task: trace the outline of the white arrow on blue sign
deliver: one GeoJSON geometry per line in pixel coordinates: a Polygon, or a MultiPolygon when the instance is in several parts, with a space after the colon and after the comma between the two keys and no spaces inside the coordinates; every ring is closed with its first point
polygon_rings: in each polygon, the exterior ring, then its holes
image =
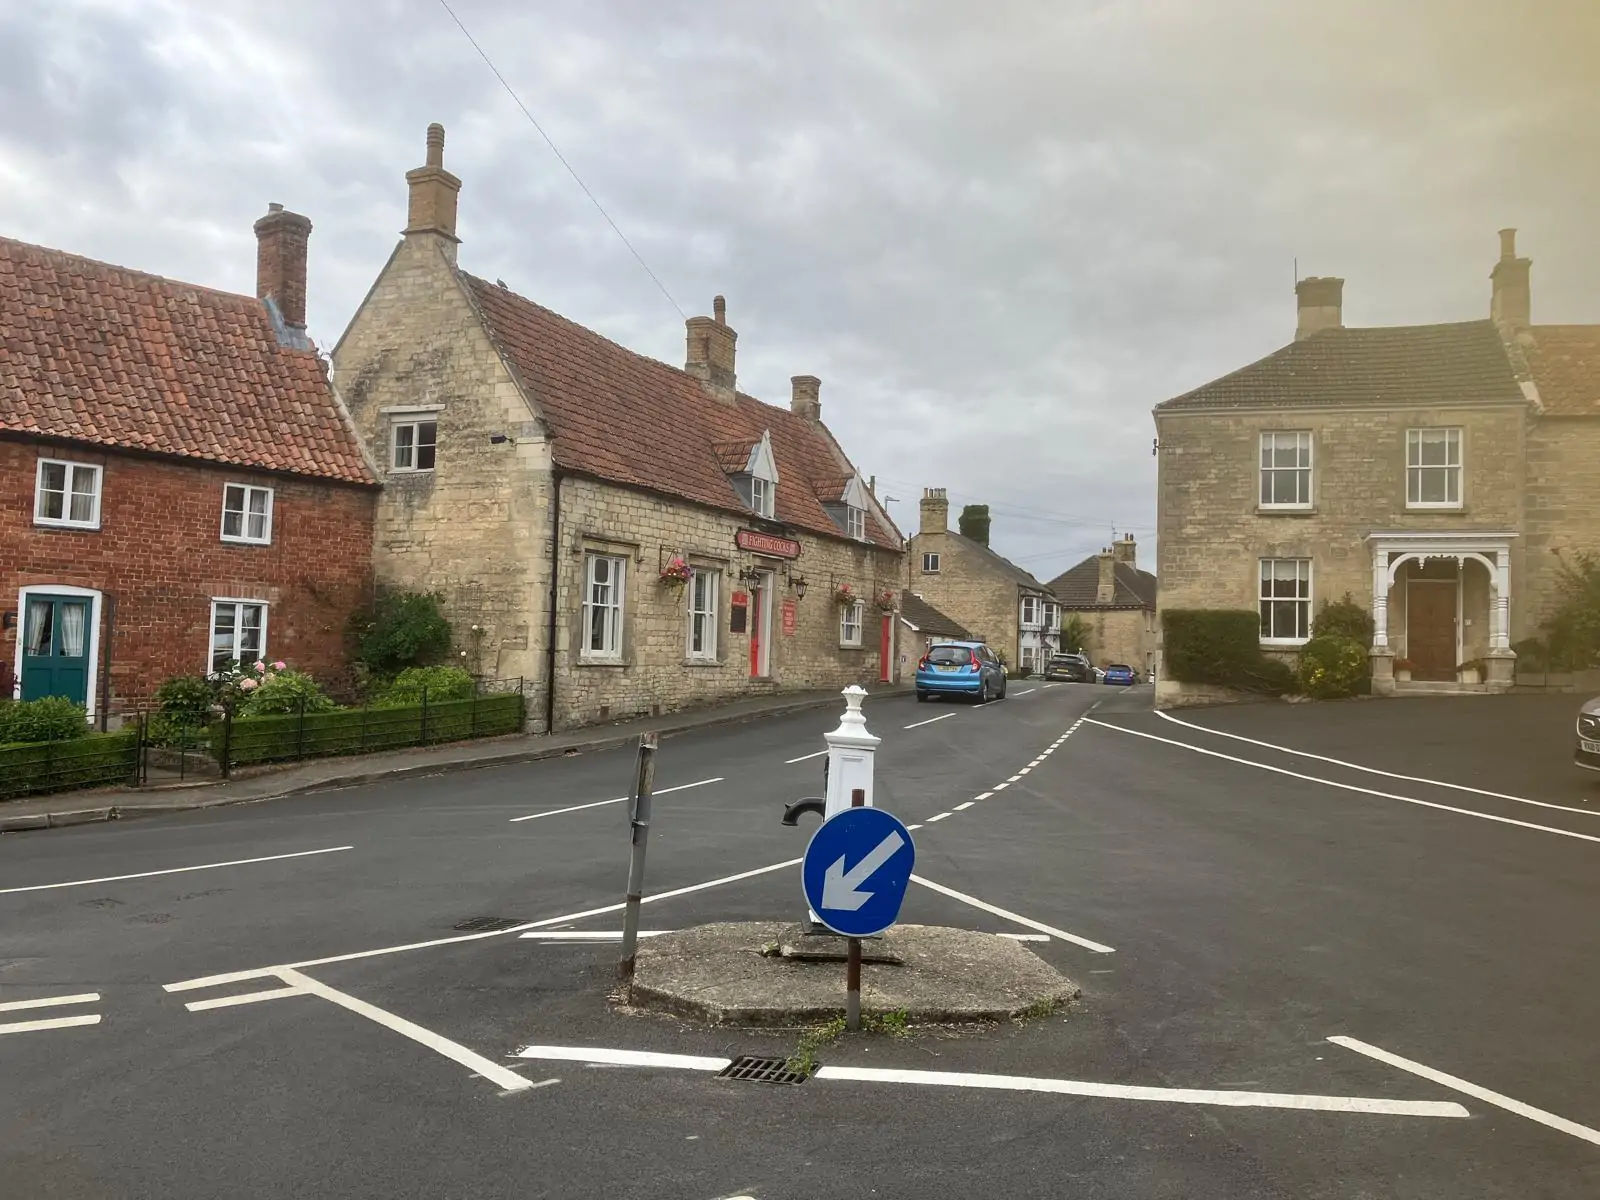
{"type": "Polygon", "coordinates": [[[873,937],[895,924],[914,867],[915,851],[908,829],[891,814],[871,806],[841,810],[817,829],[807,846],[802,866],[803,886],[808,905],[827,928],[846,937],[873,937]]]}

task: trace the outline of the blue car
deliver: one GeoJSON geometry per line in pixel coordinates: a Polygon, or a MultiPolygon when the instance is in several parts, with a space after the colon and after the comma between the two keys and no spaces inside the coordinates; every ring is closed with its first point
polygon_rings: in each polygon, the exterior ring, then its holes
{"type": "Polygon", "coordinates": [[[998,657],[985,644],[977,642],[955,642],[933,646],[918,665],[915,677],[916,696],[919,702],[925,702],[934,696],[947,695],[967,697],[978,703],[983,703],[991,699],[1004,699],[1006,692],[1006,672],[998,657]]]}
{"type": "Polygon", "coordinates": [[[1107,685],[1126,686],[1132,686],[1137,682],[1137,678],[1132,668],[1123,664],[1112,664],[1106,668],[1103,683],[1107,685]]]}

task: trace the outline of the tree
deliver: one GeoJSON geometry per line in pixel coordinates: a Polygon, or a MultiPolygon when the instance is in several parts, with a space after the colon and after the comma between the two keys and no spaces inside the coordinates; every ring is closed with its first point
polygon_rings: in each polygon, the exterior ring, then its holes
{"type": "Polygon", "coordinates": [[[451,627],[441,610],[440,596],[432,593],[386,592],[379,596],[371,612],[358,613],[352,620],[352,630],[359,648],[359,659],[377,676],[388,678],[409,667],[435,665],[448,653],[451,642],[451,627]]]}
{"type": "Polygon", "coordinates": [[[979,544],[987,547],[989,543],[991,521],[988,505],[965,505],[962,510],[958,520],[958,528],[961,535],[979,544]]]}
{"type": "Polygon", "coordinates": [[[1088,654],[1092,631],[1090,625],[1080,614],[1073,613],[1063,616],[1061,623],[1059,645],[1064,652],[1075,652],[1088,654]]]}
{"type": "Polygon", "coordinates": [[[1569,560],[1561,558],[1556,584],[1559,601],[1556,609],[1544,623],[1550,665],[1558,669],[1575,670],[1587,669],[1600,661],[1600,558],[1589,552],[1578,552],[1569,560]]]}

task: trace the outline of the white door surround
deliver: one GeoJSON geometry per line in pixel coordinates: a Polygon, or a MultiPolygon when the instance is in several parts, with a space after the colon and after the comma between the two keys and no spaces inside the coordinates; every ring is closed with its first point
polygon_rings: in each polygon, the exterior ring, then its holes
{"type": "MultiPolygon", "coordinates": [[[[1461,566],[1470,559],[1483,565],[1488,572],[1490,588],[1489,612],[1490,624],[1489,649],[1493,655],[1510,655],[1509,601],[1510,597],[1510,548],[1516,532],[1389,532],[1369,534],[1366,540],[1372,552],[1372,614],[1374,622],[1373,650],[1389,650],[1388,619],[1389,596],[1401,566],[1408,561],[1424,562],[1430,559],[1453,559],[1461,566]]],[[[1458,598],[1457,644],[1459,662],[1461,630],[1460,603],[1458,598]]]]}
{"type": "Polygon", "coordinates": [[[24,631],[29,595],[47,595],[88,598],[90,602],[87,687],[85,705],[89,722],[93,722],[98,716],[101,625],[104,608],[102,592],[94,589],[65,585],[36,584],[20,588],[18,601],[17,658],[13,692],[13,699],[21,700],[22,682],[21,660],[24,631]]]}

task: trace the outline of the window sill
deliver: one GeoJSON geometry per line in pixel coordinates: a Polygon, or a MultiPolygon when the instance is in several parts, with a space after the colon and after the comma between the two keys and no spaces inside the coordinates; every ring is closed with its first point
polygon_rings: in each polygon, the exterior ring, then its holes
{"type": "Polygon", "coordinates": [[[705,658],[690,658],[683,659],[681,665],[686,668],[699,669],[720,668],[726,665],[722,660],[705,658]]]}
{"type": "Polygon", "coordinates": [[[35,517],[34,526],[41,528],[80,531],[99,531],[101,527],[100,521],[90,522],[76,522],[35,517]]]}
{"type": "Polygon", "coordinates": [[[1318,511],[1314,506],[1262,505],[1258,504],[1255,511],[1258,516],[1275,516],[1308,517],[1317,515],[1318,511]]]}
{"type": "Polygon", "coordinates": [[[434,473],[435,468],[416,468],[390,467],[387,472],[389,475],[408,476],[426,476],[434,473]]]}
{"type": "Polygon", "coordinates": [[[848,643],[841,642],[838,649],[845,650],[861,651],[866,647],[861,643],[848,643]]]}
{"type": "Polygon", "coordinates": [[[616,668],[622,668],[631,664],[621,657],[604,657],[580,655],[576,664],[581,667],[616,668]]]}
{"type": "Polygon", "coordinates": [[[1262,649],[1302,649],[1311,639],[1305,639],[1260,639],[1259,644],[1262,649]]]}
{"type": "Polygon", "coordinates": [[[220,537],[221,544],[239,546],[258,546],[263,547],[272,545],[271,539],[252,539],[229,537],[220,537]]]}
{"type": "Polygon", "coordinates": [[[1466,513],[1466,506],[1462,504],[1442,504],[1406,503],[1405,512],[1438,513],[1466,513]]]}

